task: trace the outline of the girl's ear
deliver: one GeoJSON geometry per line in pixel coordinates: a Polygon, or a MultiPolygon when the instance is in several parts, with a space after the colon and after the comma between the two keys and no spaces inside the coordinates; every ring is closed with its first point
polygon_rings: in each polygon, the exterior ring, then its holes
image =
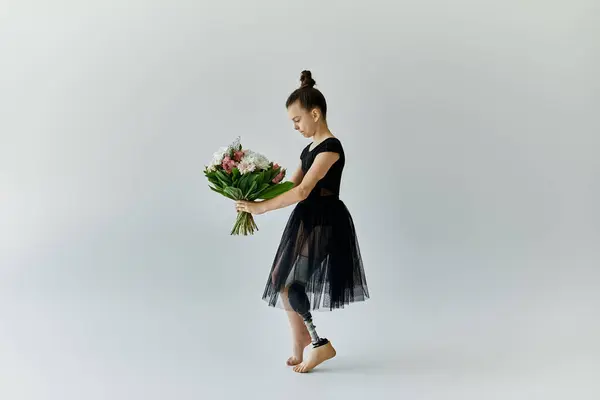
{"type": "Polygon", "coordinates": [[[311,115],[314,121],[314,122],[318,122],[320,118],[320,112],[318,108],[314,108],[311,112],[311,115]]]}

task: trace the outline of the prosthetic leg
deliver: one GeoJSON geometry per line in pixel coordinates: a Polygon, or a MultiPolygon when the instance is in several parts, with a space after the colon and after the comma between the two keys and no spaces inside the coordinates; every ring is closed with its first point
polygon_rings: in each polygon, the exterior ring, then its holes
{"type": "Polygon", "coordinates": [[[288,296],[290,305],[294,311],[298,313],[303,319],[311,338],[313,349],[329,343],[329,341],[325,338],[320,338],[316,331],[316,327],[313,323],[310,311],[310,303],[303,284],[299,282],[293,282],[288,289],[288,296]]]}

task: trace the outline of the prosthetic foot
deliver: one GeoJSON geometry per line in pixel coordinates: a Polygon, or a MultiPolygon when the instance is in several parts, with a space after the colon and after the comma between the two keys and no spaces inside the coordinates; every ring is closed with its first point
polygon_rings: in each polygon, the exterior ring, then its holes
{"type": "Polygon", "coordinates": [[[288,293],[290,305],[303,319],[311,338],[312,350],[307,359],[294,367],[294,371],[303,373],[308,372],[323,362],[334,357],[337,353],[328,339],[319,337],[316,330],[316,326],[314,325],[310,311],[310,303],[303,284],[298,283],[294,283],[288,288],[288,293]]]}

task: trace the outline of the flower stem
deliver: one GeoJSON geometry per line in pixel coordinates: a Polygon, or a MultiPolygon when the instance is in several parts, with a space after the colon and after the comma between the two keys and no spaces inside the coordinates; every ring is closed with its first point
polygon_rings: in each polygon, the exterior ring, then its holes
{"type": "Polygon", "coordinates": [[[232,230],[230,234],[233,235],[242,235],[246,236],[249,235],[253,235],[255,231],[258,231],[258,228],[251,213],[243,212],[238,212],[236,220],[232,230]]]}

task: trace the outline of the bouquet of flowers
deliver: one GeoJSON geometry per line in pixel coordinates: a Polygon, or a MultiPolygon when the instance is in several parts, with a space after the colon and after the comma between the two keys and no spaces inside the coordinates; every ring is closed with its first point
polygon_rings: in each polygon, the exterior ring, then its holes
{"type": "MultiPolygon", "coordinates": [[[[248,149],[243,149],[238,136],[229,146],[221,148],[213,154],[213,158],[209,165],[205,166],[204,173],[210,184],[208,188],[232,200],[242,200],[253,201],[259,199],[265,200],[273,198],[289,190],[294,186],[293,182],[281,182],[285,176],[286,170],[277,164],[270,161],[263,155],[248,149]]],[[[237,218],[230,235],[244,235],[253,234],[258,228],[251,213],[244,212],[238,212],[237,218]]]]}

